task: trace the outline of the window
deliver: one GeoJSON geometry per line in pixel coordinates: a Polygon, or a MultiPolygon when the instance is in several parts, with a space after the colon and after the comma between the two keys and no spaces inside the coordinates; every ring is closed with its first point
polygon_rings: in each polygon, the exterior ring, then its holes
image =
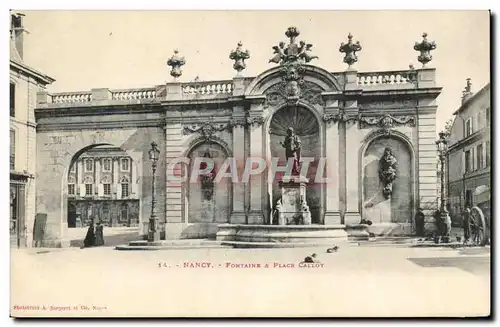
{"type": "Polygon", "coordinates": [[[10,168],[11,170],[15,170],[15,131],[11,129],[10,132],[10,168]]]}
{"type": "Polygon", "coordinates": [[[104,195],[108,196],[111,195],[111,184],[107,183],[105,183],[104,185],[103,183],[104,195]]]}
{"type": "Polygon", "coordinates": [[[483,168],[483,145],[481,144],[479,144],[476,149],[476,156],[477,168],[479,169],[483,168]]]}
{"type": "Polygon", "coordinates": [[[90,172],[94,171],[93,170],[93,160],[91,159],[85,159],[85,171],[90,172]]]}
{"type": "Polygon", "coordinates": [[[121,208],[120,221],[128,221],[128,206],[127,204],[123,204],[121,208]]]}
{"type": "Polygon", "coordinates": [[[123,183],[121,184],[122,192],[122,197],[128,197],[129,195],[129,184],[127,183],[123,183]]]}
{"type": "Polygon", "coordinates": [[[104,222],[109,222],[110,220],[110,214],[109,205],[108,203],[104,203],[102,207],[102,219],[100,219],[104,222]]]}
{"type": "Polygon", "coordinates": [[[472,118],[469,118],[466,122],[466,137],[470,136],[473,132],[473,123],[472,118]]]}
{"type": "Polygon", "coordinates": [[[103,171],[109,172],[110,170],[111,172],[111,160],[109,159],[104,159],[103,162],[103,171]]]}
{"type": "Polygon", "coordinates": [[[121,170],[124,171],[129,171],[129,159],[127,158],[122,158],[121,161],[121,170]]]}
{"type": "Polygon", "coordinates": [[[74,196],[75,194],[75,184],[68,184],[68,195],[70,195],[74,196]]]}
{"type": "Polygon", "coordinates": [[[70,171],[72,173],[76,172],[76,163],[75,163],[71,166],[70,171]]]}
{"type": "Polygon", "coordinates": [[[486,155],[485,159],[486,163],[486,167],[490,166],[490,143],[488,140],[486,143],[486,155]]]}
{"type": "Polygon", "coordinates": [[[490,107],[486,108],[486,120],[485,124],[486,122],[486,127],[490,127],[490,108],[488,108],[490,107]]]}
{"type": "Polygon", "coordinates": [[[92,194],[93,188],[93,184],[85,184],[85,195],[87,196],[91,196],[92,194]]]}
{"type": "Polygon", "coordinates": [[[15,85],[14,83],[10,83],[10,115],[11,117],[15,117],[15,85]]]}
{"type": "Polygon", "coordinates": [[[469,150],[465,152],[465,172],[467,173],[471,171],[472,170],[471,163],[471,151],[469,150]]]}

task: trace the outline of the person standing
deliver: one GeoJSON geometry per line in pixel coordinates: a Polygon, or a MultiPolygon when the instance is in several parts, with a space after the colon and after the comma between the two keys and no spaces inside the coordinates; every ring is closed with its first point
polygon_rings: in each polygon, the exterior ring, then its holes
{"type": "Polygon", "coordinates": [[[464,233],[464,243],[468,242],[470,237],[470,218],[471,212],[470,207],[471,206],[467,205],[464,210],[463,215],[463,221],[462,221],[464,233]]]}
{"type": "Polygon", "coordinates": [[[91,220],[86,236],[83,242],[83,248],[87,247],[91,247],[95,245],[95,234],[93,220],[91,220]]]}
{"type": "Polygon", "coordinates": [[[419,207],[416,213],[415,218],[416,232],[417,236],[422,237],[424,236],[425,216],[422,209],[420,208],[419,207]]]}
{"type": "Polygon", "coordinates": [[[98,246],[104,245],[103,228],[103,226],[99,220],[96,225],[95,232],[95,245],[98,246]]]}

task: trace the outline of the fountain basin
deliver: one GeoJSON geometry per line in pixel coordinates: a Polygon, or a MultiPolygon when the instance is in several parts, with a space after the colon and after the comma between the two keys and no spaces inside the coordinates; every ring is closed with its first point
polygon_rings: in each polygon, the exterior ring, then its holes
{"type": "Polygon", "coordinates": [[[327,245],[331,246],[348,242],[348,236],[344,225],[257,225],[235,224],[223,224],[218,226],[218,231],[216,235],[216,240],[221,242],[222,245],[230,245],[236,247],[257,248],[292,247],[320,246],[327,245]]]}

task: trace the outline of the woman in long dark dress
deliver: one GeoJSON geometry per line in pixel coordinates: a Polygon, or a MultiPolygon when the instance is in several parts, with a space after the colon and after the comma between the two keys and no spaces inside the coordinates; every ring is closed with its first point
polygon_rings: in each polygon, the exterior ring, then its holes
{"type": "Polygon", "coordinates": [[[84,240],[84,246],[82,247],[91,247],[95,245],[96,240],[95,235],[93,222],[91,222],[88,229],[86,236],[84,240]]]}
{"type": "Polygon", "coordinates": [[[98,220],[95,230],[95,245],[98,246],[104,245],[103,229],[103,225],[98,220]]]}

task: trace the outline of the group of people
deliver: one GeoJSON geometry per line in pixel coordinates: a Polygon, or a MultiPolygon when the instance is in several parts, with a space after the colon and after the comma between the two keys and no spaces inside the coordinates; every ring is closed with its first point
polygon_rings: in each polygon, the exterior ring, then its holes
{"type": "MultiPolygon", "coordinates": [[[[468,241],[470,237],[470,219],[471,211],[470,206],[466,206],[462,215],[462,224],[464,235],[464,242],[468,241]]],[[[420,207],[417,211],[415,218],[415,221],[417,236],[423,237],[424,236],[425,215],[420,207]]],[[[436,211],[435,218],[437,218],[439,214],[439,211],[436,211]]]]}
{"type": "Polygon", "coordinates": [[[83,248],[87,247],[100,246],[104,245],[103,228],[103,227],[100,221],[99,220],[95,226],[93,221],[91,221],[85,238],[83,242],[83,248]]]}

